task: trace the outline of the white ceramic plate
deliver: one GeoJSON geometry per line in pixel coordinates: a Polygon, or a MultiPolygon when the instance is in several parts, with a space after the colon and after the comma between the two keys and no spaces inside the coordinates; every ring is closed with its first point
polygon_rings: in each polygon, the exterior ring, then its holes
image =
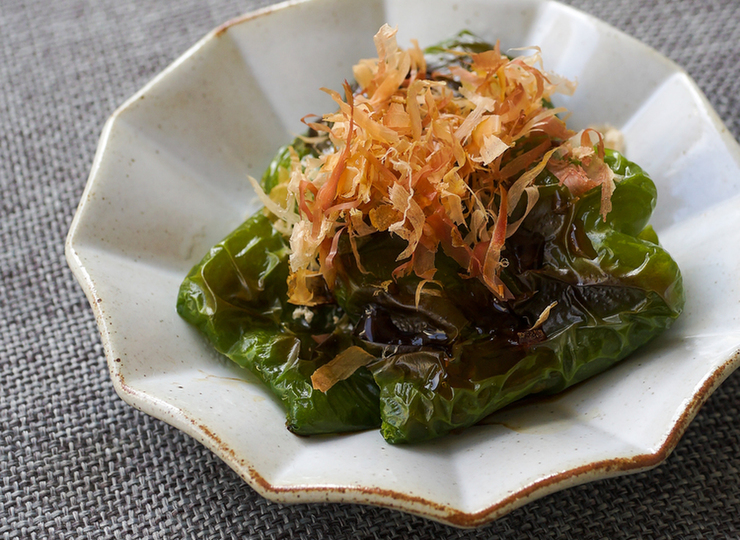
{"type": "Polygon", "coordinates": [[[219,455],[263,496],[283,502],[336,501],[366,503],[396,508],[459,526],[478,526],[547,493],[584,482],[652,467],[667,457],[702,402],[737,365],[740,333],[739,255],[727,246],[740,246],[740,151],[695,85],[680,68],[637,41],[578,11],[549,1],[496,0],[315,0],[283,4],[231,21],[208,35],[119,109],[105,126],[88,184],[67,240],[67,259],[95,310],[115,388],[128,403],[185,431],[219,455]],[[214,353],[202,337],[176,315],[175,302],[179,283],[194,263],[259,205],[245,176],[259,176],[277,148],[301,130],[300,117],[334,109],[320,86],[339,87],[356,60],[375,55],[371,37],[384,22],[399,26],[399,43],[406,47],[412,37],[426,46],[466,28],[491,41],[500,38],[503,48],[541,45],[546,68],[579,81],[575,97],[558,102],[572,109],[571,127],[608,122],[624,130],[628,156],[649,171],[659,188],[659,205],[653,220],[663,243],[682,268],[687,292],[687,310],[672,330],[614,369],[547,402],[532,403],[497,414],[491,423],[425,445],[392,447],[377,432],[299,439],[286,430],[281,405],[251,376],[214,353]]]}

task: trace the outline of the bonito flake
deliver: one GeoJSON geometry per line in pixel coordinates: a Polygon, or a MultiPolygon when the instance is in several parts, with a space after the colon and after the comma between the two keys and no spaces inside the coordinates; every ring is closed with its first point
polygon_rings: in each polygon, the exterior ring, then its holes
{"type": "Polygon", "coordinates": [[[398,47],[395,29],[385,24],[374,37],[378,58],[361,60],[353,69],[357,87],[344,83],[344,95],[325,88],[339,108],[318,122],[310,123],[330,149],[317,158],[292,159],[283,206],[261,193],[260,197],[281,224],[275,226],[290,237],[290,302],[310,306],[325,301],[337,275],[334,260],[342,236],[347,235],[360,268],[356,239],[384,231],[402,238],[408,244],[398,258],[395,278],[412,273],[428,281],[435,275],[434,256],[440,249],[460,264],[461,273],[480,280],[501,300],[512,296],[498,276],[506,263],[505,242],[516,230],[538,199],[537,176],[547,169],[576,194],[599,184],[602,190],[602,216],[608,212],[615,179],[603,161],[603,143],[599,135],[596,152],[588,130],[576,138],[558,115],[567,111],[549,105],[553,93],[571,94],[576,84],[535,67],[543,63],[537,47],[533,55],[510,58],[500,52],[498,43],[493,49],[476,54],[448,51],[460,58],[442,73],[428,71],[423,52],[415,41],[408,50],[398,47]]]}

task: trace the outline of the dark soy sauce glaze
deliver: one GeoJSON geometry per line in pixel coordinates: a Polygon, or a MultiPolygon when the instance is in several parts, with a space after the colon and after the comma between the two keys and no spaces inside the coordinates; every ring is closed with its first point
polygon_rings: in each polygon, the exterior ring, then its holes
{"type": "MultiPolygon", "coordinates": [[[[354,320],[354,336],[375,352],[380,352],[387,357],[412,353],[433,353],[444,365],[446,385],[467,388],[473,381],[506,373],[527,354],[528,348],[546,338],[542,330],[529,332],[537,317],[516,312],[511,304],[496,299],[480,280],[457,276],[456,262],[443,261],[438,273],[445,287],[443,292],[436,287],[432,296],[422,295],[419,305],[415,304],[415,293],[419,278],[404,278],[389,284],[383,291],[368,285],[353,288],[348,304],[348,312],[354,320]]],[[[543,235],[522,230],[512,237],[505,253],[515,274],[541,268],[546,243],[543,235]]],[[[388,261],[394,261],[402,245],[389,250],[387,245],[366,253],[360,248],[362,260],[379,260],[385,263],[367,264],[379,283],[387,278],[388,261]]],[[[352,254],[346,252],[340,255],[341,264],[351,279],[361,280],[352,254]]],[[[524,290],[524,295],[527,299],[535,293],[524,290]]],[[[391,238],[386,244],[395,244],[391,238]]],[[[365,284],[372,282],[365,277],[365,284]]]]}

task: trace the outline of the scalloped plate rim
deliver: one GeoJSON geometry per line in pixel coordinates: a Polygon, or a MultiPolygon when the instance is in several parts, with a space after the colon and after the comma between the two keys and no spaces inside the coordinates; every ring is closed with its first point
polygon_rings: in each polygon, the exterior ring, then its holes
{"type": "MultiPolygon", "coordinates": [[[[100,137],[88,180],[65,242],[65,253],[68,264],[83,289],[94,312],[102,340],[109,370],[115,391],[127,403],[139,410],[168,423],[199,441],[233,469],[261,495],[273,501],[285,503],[334,502],[369,504],[408,512],[458,527],[475,527],[486,524],[527,503],[553,492],[594,480],[643,471],[657,466],[669,456],[701,406],[718,386],[740,365],[740,350],[706,375],[656,451],[629,457],[617,457],[592,463],[541,479],[515,492],[510,496],[478,512],[470,513],[399,491],[357,486],[315,487],[289,487],[272,485],[243,457],[239,456],[201,421],[163,399],[128,385],[122,375],[120,361],[106,334],[107,326],[105,308],[99,302],[95,282],[80,259],[75,241],[75,232],[98,174],[99,165],[106,150],[111,129],[121,114],[202,47],[234,26],[296,5],[310,3],[312,0],[288,0],[234,18],[213,29],[121,105],[106,122],[100,137]]],[[[740,148],[696,84],[680,66],[631,36],[614,29],[620,36],[638,42],[645,50],[671,66],[673,70],[686,76],[692,88],[701,98],[706,112],[734,158],[740,163],[740,148]]],[[[561,6],[599,25],[612,27],[592,16],[569,6],[561,6]]],[[[558,3],[553,0],[541,0],[542,4],[558,3]]]]}

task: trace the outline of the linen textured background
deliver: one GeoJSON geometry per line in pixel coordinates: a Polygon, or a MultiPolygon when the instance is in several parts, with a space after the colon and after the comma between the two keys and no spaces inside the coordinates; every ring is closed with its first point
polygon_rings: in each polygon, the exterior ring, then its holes
{"type": "MultiPolygon", "coordinates": [[[[103,124],[114,109],[212,28],[232,17],[272,3],[264,0],[181,0],[173,3],[150,0],[0,0],[0,449],[0,538],[247,538],[270,539],[343,538],[373,539],[484,538],[520,539],[531,538],[738,538],[740,532],[740,373],[731,376],[708,400],[667,462],[649,472],[584,485],[540,499],[479,530],[463,531],[389,510],[351,505],[279,505],[261,498],[229,468],[187,435],[126,405],[114,393],[92,311],[64,261],[64,239],[84,187],[103,124]]],[[[659,50],[685,68],[698,83],[735,138],[740,135],[740,2],[729,0],[698,2],[690,0],[569,0],[569,4],[593,14],[659,50]]]]}

